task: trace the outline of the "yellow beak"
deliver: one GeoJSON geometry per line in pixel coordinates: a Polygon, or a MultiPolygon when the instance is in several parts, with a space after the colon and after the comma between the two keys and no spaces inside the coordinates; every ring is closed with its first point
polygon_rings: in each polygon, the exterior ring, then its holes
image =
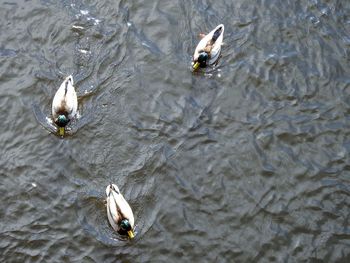
{"type": "Polygon", "coordinates": [[[129,230],[128,232],[127,230],[128,236],[131,238],[129,239],[133,239],[134,238],[134,234],[133,230],[129,230]]]}
{"type": "Polygon", "coordinates": [[[59,134],[60,136],[64,136],[65,132],[65,128],[63,127],[59,127],[59,134]]]}
{"type": "Polygon", "coordinates": [[[200,65],[199,62],[197,62],[193,65],[193,69],[196,70],[197,70],[200,65]]]}

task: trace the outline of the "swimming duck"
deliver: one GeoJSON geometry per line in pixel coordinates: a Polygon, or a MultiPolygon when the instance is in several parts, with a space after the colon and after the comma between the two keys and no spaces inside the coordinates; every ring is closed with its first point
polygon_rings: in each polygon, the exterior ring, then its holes
{"type": "Polygon", "coordinates": [[[68,123],[76,116],[77,112],[78,102],[77,97],[73,83],[73,78],[70,74],[63,82],[60,87],[57,91],[54,97],[52,104],[52,113],[53,119],[55,123],[59,128],[59,133],[62,137],[65,133],[65,128],[68,123]]]}
{"type": "Polygon", "coordinates": [[[106,189],[107,201],[107,216],[110,224],[114,230],[123,235],[128,235],[131,239],[134,238],[134,217],[131,208],[120,192],[118,187],[114,184],[109,184],[106,189]]]}
{"type": "Polygon", "coordinates": [[[214,64],[218,59],[220,54],[223,41],[224,25],[220,23],[216,28],[206,35],[203,36],[203,37],[197,46],[194,53],[192,65],[193,69],[196,70],[200,67],[204,68],[208,65],[214,64]]]}

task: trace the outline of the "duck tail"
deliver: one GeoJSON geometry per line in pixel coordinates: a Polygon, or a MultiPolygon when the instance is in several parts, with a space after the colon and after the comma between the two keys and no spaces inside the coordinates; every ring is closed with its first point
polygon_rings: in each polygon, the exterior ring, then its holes
{"type": "Polygon", "coordinates": [[[218,38],[220,35],[222,31],[222,27],[219,27],[214,33],[212,39],[213,42],[215,42],[218,38]]]}

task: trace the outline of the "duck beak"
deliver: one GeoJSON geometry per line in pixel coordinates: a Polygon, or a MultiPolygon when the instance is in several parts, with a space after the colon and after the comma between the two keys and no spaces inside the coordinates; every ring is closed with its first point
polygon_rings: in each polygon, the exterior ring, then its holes
{"type": "Polygon", "coordinates": [[[59,134],[60,136],[64,136],[65,132],[65,128],[63,127],[59,127],[59,134]]]}
{"type": "Polygon", "coordinates": [[[128,230],[130,231],[127,231],[129,238],[132,239],[134,238],[134,234],[133,230],[128,230]]]}
{"type": "Polygon", "coordinates": [[[194,66],[193,64],[193,69],[196,70],[197,70],[200,65],[199,62],[195,62],[194,66]]]}

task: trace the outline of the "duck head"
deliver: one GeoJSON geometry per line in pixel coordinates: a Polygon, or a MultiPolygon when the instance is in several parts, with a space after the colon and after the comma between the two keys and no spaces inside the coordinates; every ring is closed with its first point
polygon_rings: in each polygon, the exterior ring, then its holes
{"type": "Polygon", "coordinates": [[[129,219],[122,219],[120,223],[120,227],[123,231],[127,232],[128,235],[130,239],[134,238],[134,233],[132,228],[128,220],[129,219]]]}
{"type": "Polygon", "coordinates": [[[69,122],[70,121],[66,115],[62,114],[60,114],[55,121],[56,125],[57,124],[59,128],[59,133],[62,137],[64,135],[65,127],[69,122]]]}
{"type": "Polygon", "coordinates": [[[207,62],[209,58],[209,56],[207,52],[203,51],[201,53],[200,51],[197,61],[194,63],[193,68],[195,70],[199,68],[199,67],[204,68],[207,66],[207,62]]]}

